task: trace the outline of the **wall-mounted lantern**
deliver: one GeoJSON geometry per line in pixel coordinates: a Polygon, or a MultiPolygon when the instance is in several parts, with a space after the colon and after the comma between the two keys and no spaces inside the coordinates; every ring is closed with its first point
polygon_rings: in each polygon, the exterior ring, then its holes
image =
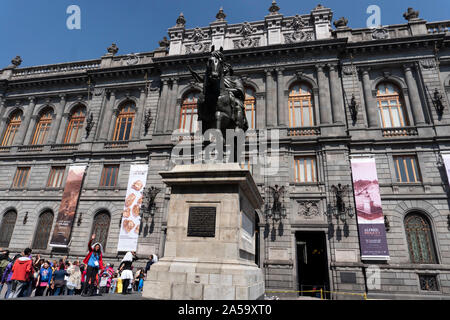
{"type": "Polygon", "coordinates": [[[347,216],[352,219],[355,214],[352,207],[350,203],[350,185],[343,186],[339,183],[338,186],[333,185],[331,186],[332,198],[330,203],[327,208],[327,213],[330,218],[333,216],[337,219],[339,219],[343,222],[346,222],[347,216]]]}
{"type": "Polygon", "coordinates": [[[275,187],[268,186],[270,194],[268,198],[269,202],[265,204],[265,208],[264,213],[267,221],[271,219],[275,222],[279,221],[287,216],[286,212],[286,208],[284,204],[284,196],[285,190],[284,186],[280,187],[276,184],[275,187]]]}

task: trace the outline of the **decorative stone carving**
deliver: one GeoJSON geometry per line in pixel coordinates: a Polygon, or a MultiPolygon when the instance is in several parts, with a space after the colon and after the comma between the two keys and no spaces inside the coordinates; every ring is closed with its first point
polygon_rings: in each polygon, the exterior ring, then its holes
{"type": "Polygon", "coordinates": [[[280,7],[277,4],[275,0],[272,3],[272,4],[268,10],[270,13],[270,15],[274,15],[279,14],[280,7]]]}
{"type": "Polygon", "coordinates": [[[421,60],[420,62],[423,67],[427,69],[432,69],[436,67],[436,63],[435,59],[424,59],[426,60],[421,60]]]}
{"type": "Polygon", "coordinates": [[[304,27],[305,25],[305,24],[302,19],[299,15],[296,15],[293,19],[289,27],[297,31],[304,27]]]}
{"type": "Polygon", "coordinates": [[[235,50],[236,49],[247,48],[256,47],[260,44],[259,43],[260,38],[246,38],[238,40],[233,40],[235,50]]]}
{"type": "Polygon", "coordinates": [[[320,213],[319,209],[318,202],[312,201],[300,201],[302,202],[298,202],[299,206],[299,209],[298,214],[308,219],[308,218],[312,218],[319,215],[320,213]]]}
{"type": "Polygon", "coordinates": [[[207,38],[207,36],[204,31],[200,28],[196,27],[198,28],[195,28],[193,33],[190,38],[190,40],[194,40],[192,41],[198,42],[207,38]]]}
{"type": "Polygon", "coordinates": [[[128,54],[126,60],[127,65],[134,65],[138,64],[140,60],[139,56],[135,55],[137,54],[132,53],[130,54],[128,54]]]}
{"type": "Polygon", "coordinates": [[[222,6],[219,10],[219,11],[216,15],[216,20],[217,22],[221,22],[225,21],[226,15],[223,10],[223,8],[222,6]]]}
{"type": "Polygon", "coordinates": [[[388,39],[389,37],[389,33],[387,29],[383,28],[377,28],[379,29],[375,29],[372,33],[372,38],[375,40],[379,40],[388,39]]]}
{"type": "Polygon", "coordinates": [[[308,41],[311,41],[313,37],[313,33],[312,32],[308,32],[300,31],[301,30],[288,34],[284,34],[285,39],[285,43],[296,43],[308,41]]]}
{"type": "Polygon", "coordinates": [[[112,55],[114,55],[118,52],[119,48],[117,47],[115,43],[111,43],[113,44],[111,46],[107,48],[108,53],[112,55]]]}
{"type": "Polygon", "coordinates": [[[211,43],[203,43],[197,42],[197,43],[184,46],[186,47],[186,54],[206,52],[210,50],[211,43]]]}
{"type": "Polygon", "coordinates": [[[353,67],[349,65],[345,66],[343,66],[342,69],[342,73],[343,71],[344,75],[351,75],[355,73],[356,73],[356,71],[355,67],[353,67]]]}
{"type": "Polygon", "coordinates": [[[11,60],[11,62],[14,67],[18,67],[22,62],[22,60],[20,56],[17,56],[11,60]]]}
{"type": "Polygon", "coordinates": [[[176,21],[176,27],[184,27],[186,23],[186,21],[182,12],[181,12],[179,16],[176,21]]]}
{"type": "Polygon", "coordinates": [[[348,21],[349,20],[344,17],[342,17],[340,18],[333,23],[336,28],[343,28],[347,27],[348,21]]]}
{"type": "Polygon", "coordinates": [[[410,20],[418,19],[419,17],[419,11],[417,11],[410,7],[410,8],[407,9],[407,12],[404,13],[403,16],[407,21],[412,21],[410,20]]]}
{"type": "Polygon", "coordinates": [[[240,29],[237,32],[237,33],[242,35],[245,38],[249,38],[251,34],[252,34],[257,30],[251,26],[250,23],[246,22],[244,22],[240,29]]]}
{"type": "Polygon", "coordinates": [[[105,88],[95,88],[94,90],[94,94],[95,96],[99,96],[103,94],[105,90],[105,88]]]}

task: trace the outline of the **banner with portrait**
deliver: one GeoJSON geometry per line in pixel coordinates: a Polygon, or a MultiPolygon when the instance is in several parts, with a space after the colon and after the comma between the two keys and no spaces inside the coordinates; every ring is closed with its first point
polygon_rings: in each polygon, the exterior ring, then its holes
{"type": "Polygon", "coordinates": [[[138,241],[141,219],[140,209],[143,201],[143,191],[145,187],[148,169],[148,164],[132,164],[130,168],[130,173],[127,187],[127,191],[123,210],[118,244],[118,251],[136,251],[138,241]]]}
{"type": "Polygon", "coordinates": [[[70,239],[73,222],[75,215],[86,167],[85,165],[76,165],[74,166],[70,166],[69,169],[59,210],[53,234],[50,242],[50,246],[59,247],[67,247],[69,243],[70,239]]]}
{"type": "Polygon", "coordinates": [[[353,181],[353,186],[355,199],[361,254],[361,260],[389,260],[389,254],[386,235],[379,185],[377,175],[375,159],[371,158],[353,158],[351,161],[353,181]]]}

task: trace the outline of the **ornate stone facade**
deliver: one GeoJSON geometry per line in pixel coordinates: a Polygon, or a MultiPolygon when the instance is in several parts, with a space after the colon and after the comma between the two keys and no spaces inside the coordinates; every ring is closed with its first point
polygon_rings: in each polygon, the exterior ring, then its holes
{"type": "MultiPolygon", "coordinates": [[[[97,212],[108,212],[110,219],[105,258],[109,261],[118,261],[116,247],[130,164],[148,162],[149,170],[147,185],[162,189],[156,198],[156,213],[143,228],[138,247],[138,257],[153,253],[163,256],[170,190],[164,185],[158,172],[170,169],[173,144],[171,134],[179,125],[182,103],[188,94],[200,88],[193,82],[186,65],[201,73],[210,46],[223,47],[226,59],[232,62],[236,74],[244,77],[245,86],[254,91],[254,128],[280,131],[280,169],[276,175],[266,176],[258,164],[250,167],[262,195],[266,186],[285,186],[284,204],[287,215],[279,222],[266,221],[263,208],[258,213],[260,238],[257,262],[264,271],[267,290],[300,290],[301,273],[299,249],[304,235],[312,232],[324,235],[327,261],[328,288],[332,291],[368,292],[369,297],[432,298],[450,298],[450,282],[449,183],[440,156],[450,152],[450,121],[449,102],[450,86],[449,21],[431,22],[419,19],[412,10],[405,16],[408,22],[376,29],[346,27],[347,21],[341,18],[332,29],[332,10],[319,5],[309,13],[289,17],[274,3],[264,20],[229,25],[222,10],[208,27],[186,29],[186,18],[181,14],[158,49],[151,52],[119,55],[114,47],[102,58],[86,61],[20,68],[20,58],[0,71],[0,144],[15,111],[22,115],[12,143],[0,147],[0,220],[12,209],[18,215],[7,247],[16,252],[34,243],[39,215],[48,209],[57,215],[63,189],[47,187],[51,167],[66,167],[79,162],[88,165],[72,232],[69,257],[83,257],[97,212]],[[349,157],[368,153],[376,159],[383,209],[390,226],[387,237],[391,260],[385,263],[361,261],[356,219],[348,219],[345,225],[325,213],[331,201],[330,186],[352,184],[349,157]],[[432,239],[436,250],[436,264],[412,263],[404,219],[411,213],[422,213],[430,222],[432,239]],[[386,126],[377,106],[378,87],[384,83],[396,85],[404,110],[402,126],[386,126]],[[294,127],[289,97],[297,83],[307,86],[312,122],[294,127]],[[395,178],[398,156],[416,157],[420,177],[415,183],[402,183],[395,178]],[[122,106],[128,103],[134,107],[134,121],[129,140],[114,141],[115,127],[122,106]],[[74,143],[65,143],[65,135],[74,108],[81,105],[87,110],[80,138],[74,143]],[[52,117],[47,141],[41,145],[31,144],[40,115],[46,110],[51,110],[52,117]],[[117,184],[101,188],[100,182],[104,165],[119,165],[117,184]],[[313,159],[315,178],[308,182],[298,178],[298,159],[313,159]],[[368,268],[374,264],[381,270],[380,288],[368,288],[364,280],[368,268]],[[25,187],[12,188],[17,167],[31,168],[25,187]],[[441,115],[435,106],[435,88],[440,95],[441,115]],[[426,291],[424,283],[436,283],[436,291],[426,291]],[[357,112],[352,112],[351,103],[357,112]]],[[[34,252],[56,256],[49,246],[34,252]]]]}

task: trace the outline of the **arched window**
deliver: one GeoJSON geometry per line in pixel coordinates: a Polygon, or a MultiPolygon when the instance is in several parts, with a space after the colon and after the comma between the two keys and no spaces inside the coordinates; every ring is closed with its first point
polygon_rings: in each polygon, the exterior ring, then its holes
{"type": "Polygon", "coordinates": [[[246,87],[245,90],[245,99],[244,103],[245,107],[245,112],[248,123],[249,129],[255,129],[256,125],[256,116],[255,112],[256,112],[255,108],[256,104],[255,92],[252,88],[246,87]]]}
{"type": "Polygon", "coordinates": [[[127,101],[119,108],[119,112],[116,121],[113,138],[113,141],[125,141],[130,140],[132,132],[135,116],[135,106],[134,102],[127,101]]]}
{"type": "Polygon", "coordinates": [[[48,134],[49,132],[52,121],[52,116],[53,114],[51,109],[45,109],[41,114],[37,123],[35,129],[32,142],[31,144],[34,145],[41,145],[46,143],[48,134]]]}
{"type": "Polygon", "coordinates": [[[6,248],[10,246],[9,245],[17,218],[17,214],[14,210],[10,210],[3,215],[3,218],[1,222],[0,233],[0,247],[6,248]]]}
{"type": "Polygon", "coordinates": [[[187,130],[189,132],[194,132],[197,130],[198,112],[198,105],[197,107],[199,92],[191,92],[184,96],[180,112],[180,117],[179,128],[187,130]]]}
{"type": "Polygon", "coordinates": [[[75,143],[78,142],[81,137],[83,124],[85,120],[85,110],[84,106],[78,106],[78,107],[74,109],[70,116],[70,120],[66,130],[64,141],[65,144],[75,143]]]}
{"type": "Polygon", "coordinates": [[[377,85],[377,103],[380,122],[384,128],[401,127],[408,126],[408,121],[405,115],[403,100],[399,89],[391,83],[385,82],[377,85]]]}
{"type": "Polygon", "coordinates": [[[100,243],[105,251],[107,240],[110,223],[110,217],[109,213],[105,211],[102,211],[95,215],[91,235],[94,234],[96,235],[95,241],[100,243]]]}
{"type": "Polygon", "coordinates": [[[10,146],[13,144],[15,136],[21,124],[22,116],[22,112],[19,110],[11,114],[8,121],[8,125],[3,136],[2,142],[1,146],[10,146]]]}
{"type": "Polygon", "coordinates": [[[35,235],[32,248],[36,249],[46,249],[47,247],[53,222],[54,214],[50,211],[46,211],[39,216],[35,235]]]}
{"type": "Polygon", "coordinates": [[[418,213],[413,213],[406,216],[405,221],[406,236],[411,260],[413,263],[428,264],[433,264],[437,263],[437,257],[432,236],[431,226],[427,218],[418,213]]]}
{"type": "Polygon", "coordinates": [[[313,97],[311,88],[307,85],[303,83],[297,83],[291,86],[288,100],[289,108],[289,123],[290,127],[310,127],[315,126],[314,108],[313,97]]]}

